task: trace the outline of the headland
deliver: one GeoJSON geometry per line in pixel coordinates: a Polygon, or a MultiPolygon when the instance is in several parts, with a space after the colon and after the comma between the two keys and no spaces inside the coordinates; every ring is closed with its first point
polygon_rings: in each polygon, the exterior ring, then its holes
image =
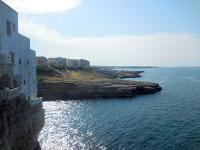
{"type": "Polygon", "coordinates": [[[38,97],[44,97],[45,100],[79,100],[109,98],[117,98],[133,97],[138,95],[151,94],[155,93],[161,90],[159,84],[147,82],[126,80],[121,79],[128,78],[132,78],[141,77],[141,73],[144,71],[119,71],[107,69],[96,67],[77,69],[67,69],[65,68],[61,69],[57,69],[50,67],[40,67],[37,69],[38,81],[38,97]]]}

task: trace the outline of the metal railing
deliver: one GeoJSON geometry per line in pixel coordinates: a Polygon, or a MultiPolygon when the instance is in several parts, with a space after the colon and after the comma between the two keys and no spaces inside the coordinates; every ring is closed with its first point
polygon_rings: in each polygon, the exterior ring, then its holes
{"type": "Polygon", "coordinates": [[[11,99],[16,97],[20,95],[20,88],[19,87],[12,89],[8,89],[0,90],[0,99],[7,100],[11,100],[11,99]]]}

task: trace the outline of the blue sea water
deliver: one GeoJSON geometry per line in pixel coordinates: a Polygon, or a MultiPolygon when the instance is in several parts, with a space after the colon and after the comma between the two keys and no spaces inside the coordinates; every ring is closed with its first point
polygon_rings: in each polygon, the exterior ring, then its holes
{"type": "Polygon", "coordinates": [[[77,150],[81,149],[92,150],[200,150],[200,68],[196,67],[191,68],[154,68],[138,69],[146,71],[141,78],[135,80],[141,80],[155,82],[159,83],[163,90],[156,94],[124,99],[97,100],[83,101],[73,101],[43,102],[46,115],[45,117],[46,121],[45,126],[39,138],[42,149],[47,150],[77,150]]]}

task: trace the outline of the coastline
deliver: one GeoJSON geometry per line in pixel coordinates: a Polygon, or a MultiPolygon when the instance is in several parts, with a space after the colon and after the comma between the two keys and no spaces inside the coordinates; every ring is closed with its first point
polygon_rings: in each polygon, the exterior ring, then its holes
{"type": "MultiPolygon", "coordinates": [[[[54,74],[51,79],[59,76],[61,78],[58,80],[52,80],[48,79],[44,81],[38,81],[38,96],[43,98],[47,100],[75,100],[80,99],[80,100],[84,99],[84,100],[108,98],[122,98],[133,97],[139,95],[153,94],[162,90],[159,84],[147,82],[137,81],[121,80],[127,78],[134,78],[141,77],[140,74],[144,71],[117,71],[101,69],[96,68],[91,70],[83,69],[83,71],[86,71],[88,76],[89,76],[93,73],[92,79],[83,79],[85,80],[77,79],[71,80],[66,77],[62,77],[57,74],[54,74]]],[[[67,74],[64,70],[62,74],[67,74]]],[[[76,70],[76,73],[81,70],[76,70]]],[[[69,69],[67,73],[69,74],[69,69]]]]}

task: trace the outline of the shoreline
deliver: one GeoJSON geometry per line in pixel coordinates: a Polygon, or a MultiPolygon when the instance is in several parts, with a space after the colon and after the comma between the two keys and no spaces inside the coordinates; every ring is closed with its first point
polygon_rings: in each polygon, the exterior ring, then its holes
{"type": "MultiPolygon", "coordinates": [[[[91,70],[84,69],[81,71],[86,71],[88,76],[95,73],[95,75],[90,79],[80,80],[82,79],[70,80],[65,77],[58,80],[46,80],[38,83],[38,96],[47,99],[44,101],[65,100],[84,100],[99,99],[122,98],[127,98],[134,97],[140,95],[153,94],[162,90],[159,84],[147,82],[139,81],[135,81],[123,80],[121,79],[128,78],[137,78],[142,76],[140,74],[144,71],[117,71],[101,69],[96,68],[91,70]],[[101,78],[98,78],[100,74],[101,78]]],[[[58,74],[54,74],[52,78],[58,76],[58,74]]],[[[80,72],[80,70],[76,70],[77,72],[80,72]]],[[[63,71],[64,75],[66,72],[63,71]]],[[[69,69],[67,73],[69,73],[69,69]]]]}

